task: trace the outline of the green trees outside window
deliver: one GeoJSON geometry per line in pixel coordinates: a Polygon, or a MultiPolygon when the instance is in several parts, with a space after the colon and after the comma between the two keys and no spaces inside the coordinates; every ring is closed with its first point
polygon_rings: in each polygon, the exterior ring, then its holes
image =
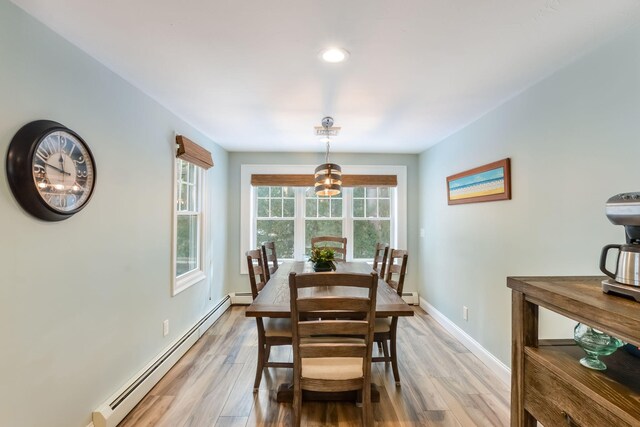
{"type": "Polygon", "coordinates": [[[256,246],[268,241],[275,241],[279,259],[295,259],[298,252],[306,260],[310,253],[310,243],[312,237],[324,235],[347,237],[351,245],[352,259],[372,259],[376,243],[381,242],[392,243],[392,235],[393,189],[384,187],[360,187],[344,189],[338,197],[319,197],[315,195],[313,187],[264,187],[254,188],[255,199],[254,212],[256,246]]]}
{"type": "Polygon", "coordinates": [[[278,257],[282,259],[290,259],[294,258],[294,243],[295,213],[296,209],[295,198],[295,187],[256,187],[257,203],[256,241],[258,245],[268,241],[274,241],[277,249],[278,257]]]}
{"type": "Polygon", "coordinates": [[[391,238],[391,202],[390,189],[385,187],[373,188],[358,187],[353,189],[353,258],[373,258],[376,244],[379,242],[389,243],[391,238]]]}

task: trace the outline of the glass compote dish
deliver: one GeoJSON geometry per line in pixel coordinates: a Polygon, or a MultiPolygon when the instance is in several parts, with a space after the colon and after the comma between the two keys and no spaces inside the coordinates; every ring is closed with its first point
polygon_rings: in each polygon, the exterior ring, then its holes
{"type": "Polygon", "coordinates": [[[578,323],[574,329],[574,338],[577,343],[586,353],[586,357],[582,358],[579,362],[585,367],[596,370],[604,370],[608,367],[597,357],[601,356],[607,356],[613,353],[620,347],[624,345],[622,341],[614,337],[612,337],[600,331],[582,323],[578,323]]]}

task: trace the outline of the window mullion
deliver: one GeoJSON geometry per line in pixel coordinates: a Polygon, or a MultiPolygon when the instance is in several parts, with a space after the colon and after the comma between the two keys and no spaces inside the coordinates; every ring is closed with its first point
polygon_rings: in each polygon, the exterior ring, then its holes
{"type": "Polygon", "coordinates": [[[304,187],[295,187],[296,205],[294,233],[294,259],[299,261],[304,259],[305,219],[305,200],[304,195],[306,188],[304,187]]]}

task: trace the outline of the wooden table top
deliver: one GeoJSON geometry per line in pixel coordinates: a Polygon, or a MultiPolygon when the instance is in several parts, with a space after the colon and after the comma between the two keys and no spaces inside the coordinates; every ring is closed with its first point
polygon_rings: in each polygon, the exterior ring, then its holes
{"type": "MultiPolygon", "coordinates": [[[[281,265],[276,272],[272,274],[271,278],[255,300],[246,310],[246,317],[273,317],[286,318],[291,316],[290,307],[290,298],[288,278],[290,272],[303,273],[313,273],[311,263],[298,261],[296,262],[286,262],[281,265]]],[[[376,300],[376,317],[403,316],[414,316],[413,309],[383,280],[379,280],[376,300]]],[[[342,262],[337,264],[337,273],[368,273],[372,272],[371,266],[364,262],[342,262]]],[[[347,291],[349,295],[358,296],[366,296],[366,290],[353,288],[340,288],[347,291]]],[[[329,295],[323,287],[324,294],[329,295]]],[[[335,274],[334,272],[321,274],[335,274]]],[[[337,292],[330,295],[338,295],[337,292]]],[[[346,293],[341,291],[341,295],[346,293]]]]}

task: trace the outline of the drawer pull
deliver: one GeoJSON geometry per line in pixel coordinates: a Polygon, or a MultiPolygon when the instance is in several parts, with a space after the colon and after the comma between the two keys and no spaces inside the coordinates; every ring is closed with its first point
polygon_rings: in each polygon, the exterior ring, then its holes
{"type": "Polygon", "coordinates": [[[580,427],[579,424],[577,424],[569,414],[564,411],[561,412],[561,413],[563,417],[564,417],[568,427],[580,427]]]}

